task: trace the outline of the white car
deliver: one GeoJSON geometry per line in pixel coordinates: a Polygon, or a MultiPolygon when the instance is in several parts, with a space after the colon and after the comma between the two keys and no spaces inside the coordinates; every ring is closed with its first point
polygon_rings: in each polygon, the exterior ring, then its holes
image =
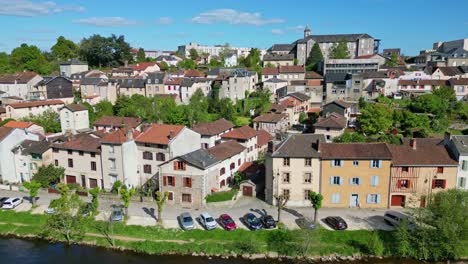
{"type": "Polygon", "coordinates": [[[3,209],[13,209],[23,202],[23,199],[19,197],[12,197],[14,198],[10,198],[4,202],[3,201],[2,208],[3,209]]]}
{"type": "Polygon", "coordinates": [[[217,224],[214,218],[207,213],[202,213],[200,216],[200,221],[204,227],[208,230],[211,230],[216,228],[217,226],[217,224]]]}

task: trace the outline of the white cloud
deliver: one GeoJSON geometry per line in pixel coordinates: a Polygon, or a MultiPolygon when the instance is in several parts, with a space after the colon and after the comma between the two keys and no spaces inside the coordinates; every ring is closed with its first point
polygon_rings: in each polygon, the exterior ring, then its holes
{"type": "Polygon", "coordinates": [[[256,26],[269,24],[284,23],[285,21],[284,19],[274,18],[271,19],[263,18],[260,13],[256,13],[240,12],[236,10],[232,9],[216,9],[203,12],[196,16],[191,19],[192,23],[205,24],[223,23],[234,24],[239,24],[256,25],[256,26]]]}
{"type": "Polygon", "coordinates": [[[172,18],[168,17],[161,17],[157,19],[156,22],[157,24],[166,25],[171,24],[175,21],[172,18]]]}
{"type": "Polygon", "coordinates": [[[281,35],[285,34],[284,30],[280,29],[272,29],[271,32],[272,34],[277,35],[281,35]]]}
{"type": "Polygon", "coordinates": [[[18,16],[29,17],[49,15],[63,12],[68,11],[81,12],[85,10],[85,8],[81,6],[71,5],[59,5],[54,2],[50,1],[35,2],[26,0],[0,0],[0,15],[7,16],[18,16]]]}
{"type": "Polygon", "coordinates": [[[271,33],[275,35],[283,35],[289,33],[301,33],[304,31],[305,27],[306,26],[297,25],[299,26],[294,26],[286,27],[282,29],[277,28],[271,30],[271,33]]]}
{"type": "Polygon", "coordinates": [[[87,18],[76,20],[74,22],[79,24],[90,25],[98,27],[114,27],[129,26],[133,26],[137,24],[139,24],[135,21],[126,19],[127,18],[119,17],[89,17],[91,18],[87,18]]]}

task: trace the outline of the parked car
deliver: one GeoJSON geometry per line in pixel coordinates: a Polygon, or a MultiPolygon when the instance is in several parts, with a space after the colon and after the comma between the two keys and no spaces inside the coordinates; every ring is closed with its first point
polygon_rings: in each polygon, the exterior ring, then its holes
{"type": "Polygon", "coordinates": [[[216,228],[217,226],[217,224],[215,220],[212,216],[205,212],[200,215],[200,221],[204,227],[208,230],[211,230],[216,228]]]}
{"type": "Polygon", "coordinates": [[[123,221],[124,219],[124,212],[122,207],[114,207],[111,213],[110,220],[113,221],[123,221]]]}
{"type": "Polygon", "coordinates": [[[194,229],[194,223],[193,219],[190,214],[191,213],[185,212],[184,211],[179,217],[181,225],[184,230],[190,230],[194,229]]]}
{"type": "Polygon", "coordinates": [[[261,217],[261,221],[264,227],[268,229],[276,228],[276,222],[271,215],[265,215],[261,217]]]}
{"type": "Polygon", "coordinates": [[[221,216],[220,214],[219,220],[220,224],[225,230],[230,231],[234,230],[237,228],[236,224],[232,218],[227,214],[222,214],[221,216]]]}
{"type": "Polygon", "coordinates": [[[336,230],[344,230],[348,228],[347,224],[344,219],[338,216],[330,216],[325,218],[325,222],[331,227],[336,230]]]}
{"type": "Polygon", "coordinates": [[[50,215],[52,215],[56,213],[56,209],[54,208],[48,207],[45,211],[44,209],[44,213],[50,215]]]}
{"type": "Polygon", "coordinates": [[[9,199],[9,197],[1,197],[0,200],[0,208],[2,206],[5,201],[9,199]]]}
{"type": "Polygon", "coordinates": [[[23,202],[23,199],[19,197],[13,197],[8,199],[2,203],[2,209],[13,209],[19,205],[23,202]]]}
{"type": "Polygon", "coordinates": [[[254,230],[258,230],[262,229],[262,224],[260,220],[253,214],[252,213],[248,213],[244,215],[243,220],[244,223],[249,229],[254,230]]]}
{"type": "Polygon", "coordinates": [[[406,221],[408,225],[409,228],[414,228],[417,226],[416,225],[413,221],[412,217],[409,216],[400,212],[394,211],[386,211],[386,213],[384,215],[384,221],[388,224],[392,226],[398,226],[401,222],[406,221]]]}

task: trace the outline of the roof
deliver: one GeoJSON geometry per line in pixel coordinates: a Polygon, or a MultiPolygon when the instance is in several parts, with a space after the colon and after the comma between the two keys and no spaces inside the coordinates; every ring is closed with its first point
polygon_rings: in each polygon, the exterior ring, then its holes
{"type": "Polygon", "coordinates": [[[9,135],[12,130],[14,130],[14,128],[11,128],[3,126],[1,127],[0,128],[0,141],[1,141],[9,135]]]}
{"type": "Polygon", "coordinates": [[[279,69],[275,67],[276,68],[263,68],[262,71],[262,75],[278,75],[279,73],[279,69]]]}
{"type": "Polygon", "coordinates": [[[331,43],[343,41],[350,42],[355,42],[359,39],[366,38],[373,38],[373,37],[365,33],[360,33],[358,34],[343,34],[323,35],[312,35],[302,39],[297,40],[296,43],[303,43],[311,39],[319,43],[331,43]]]}
{"type": "Polygon", "coordinates": [[[19,121],[12,120],[3,125],[4,127],[15,128],[24,129],[28,128],[33,125],[35,124],[31,122],[27,122],[19,121]]]}
{"type": "Polygon", "coordinates": [[[186,70],[184,74],[184,77],[205,77],[205,74],[197,70],[191,69],[187,70],[186,70]]]}
{"type": "Polygon", "coordinates": [[[81,78],[80,85],[98,85],[105,81],[101,78],[95,77],[86,77],[82,79],[81,78]]]}
{"type": "Polygon", "coordinates": [[[262,146],[267,145],[269,141],[273,139],[273,136],[265,130],[263,129],[261,129],[257,131],[257,146],[262,146]]]}
{"type": "MultiPolygon", "coordinates": [[[[166,74],[165,72],[151,72],[147,73],[147,80],[150,80],[152,84],[163,84],[166,74]]],[[[147,81],[147,83],[151,83],[148,81],[147,81]]]]}
{"type": "Polygon", "coordinates": [[[323,76],[320,74],[314,71],[306,71],[305,75],[305,79],[323,79],[323,76]]]}
{"type": "Polygon", "coordinates": [[[456,148],[461,155],[468,155],[468,135],[453,135],[451,139],[456,148]]]}
{"type": "Polygon", "coordinates": [[[344,144],[338,143],[326,143],[321,146],[322,159],[382,159],[389,160],[392,158],[392,154],[385,143],[348,143],[344,144]]]}
{"type": "Polygon", "coordinates": [[[120,88],[145,88],[146,86],[146,81],[145,79],[137,78],[126,78],[122,79],[117,79],[117,82],[120,86],[120,88]]]}
{"type": "Polygon", "coordinates": [[[277,149],[273,152],[272,157],[279,157],[302,158],[306,157],[309,158],[316,158],[320,157],[320,153],[316,150],[321,147],[322,143],[326,141],[324,135],[318,134],[293,134],[277,146],[277,149]]]}
{"type": "Polygon", "coordinates": [[[86,65],[88,64],[77,59],[74,59],[73,57],[73,59],[66,61],[60,63],[60,65],[86,65]]]}
{"type": "Polygon", "coordinates": [[[147,69],[148,67],[152,67],[152,66],[156,65],[156,62],[143,62],[141,63],[140,63],[132,65],[133,69],[133,70],[138,71],[143,71],[147,69]]]}
{"type": "Polygon", "coordinates": [[[224,134],[221,136],[222,138],[241,139],[246,140],[252,138],[256,136],[256,131],[252,128],[251,127],[246,125],[239,128],[237,128],[229,132],[224,134]]]}
{"type": "Polygon", "coordinates": [[[22,102],[9,104],[10,107],[17,109],[32,107],[44,106],[53,105],[58,105],[63,104],[65,103],[61,100],[42,100],[40,101],[36,101],[22,102]]]}
{"type": "Polygon", "coordinates": [[[182,82],[184,78],[168,78],[165,82],[164,84],[167,85],[181,85],[182,82]]]}
{"type": "Polygon", "coordinates": [[[286,109],[286,107],[280,104],[274,103],[272,103],[269,110],[268,111],[268,112],[281,113],[285,111],[286,109]]]}
{"type": "Polygon", "coordinates": [[[275,44],[269,48],[268,51],[288,51],[288,52],[295,48],[293,44],[275,44]]]}
{"type": "Polygon", "coordinates": [[[304,66],[300,65],[291,65],[289,66],[280,66],[279,68],[279,72],[282,73],[305,73],[305,69],[304,66]]]}
{"type": "Polygon", "coordinates": [[[63,76],[44,76],[42,80],[35,85],[36,87],[39,86],[46,85],[55,80],[61,78],[59,79],[63,79],[68,82],[72,83],[72,80],[69,79],[63,76]]]}
{"type": "Polygon", "coordinates": [[[216,158],[209,153],[208,150],[204,149],[199,149],[197,150],[189,153],[178,157],[178,158],[183,160],[192,165],[201,169],[205,169],[219,162],[216,158]]]}
{"type": "Polygon", "coordinates": [[[457,78],[453,78],[449,80],[449,83],[452,85],[468,85],[468,78],[463,78],[455,79],[457,78]]]}
{"type": "Polygon", "coordinates": [[[18,73],[0,75],[0,83],[13,84],[16,82],[17,83],[23,84],[27,83],[37,76],[38,76],[38,74],[34,72],[16,72],[18,73]]]}
{"type": "Polygon", "coordinates": [[[277,123],[281,121],[281,120],[285,120],[287,117],[288,116],[284,113],[267,113],[256,117],[256,118],[253,119],[253,122],[270,123],[277,123]]]}
{"type": "Polygon", "coordinates": [[[413,86],[420,85],[426,86],[424,85],[437,86],[442,86],[446,85],[448,81],[446,80],[399,80],[398,83],[398,85],[409,85],[413,86]]]}
{"type": "Polygon", "coordinates": [[[95,121],[94,126],[116,127],[120,127],[135,128],[139,126],[143,121],[141,118],[128,117],[112,116],[102,116],[102,117],[95,121]]]}
{"type": "Polygon", "coordinates": [[[49,144],[46,142],[42,141],[24,140],[20,145],[23,149],[23,154],[29,155],[30,154],[42,154],[50,148],[49,144]]]}
{"type": "Polygon", "coordinates": [[[281,83],[285,82],[285,83],[289,82],[287,80],[279,79],[275,76],[274,77],[269,79],[263,82],[274,83],[281,83]]]}
{"type": "Polygon", "coordinates": [[[464,73],[459,69],[461,68],[455,67],[439,67],[435,69],[433,73],[438,69],[446,76],[452,76],[461,75],[464,73]]]}
{"type": "Polygon", "coordinates": [[[264,61],[293,61],[295,57],[294,54],[265,54],[263,58],[264,61]]]}
{"type": "Polygon", "coordinates": [[[136,138],[135,142],[155,144],[168,145],[172,139],[176,137],[185,127],[181,125],[154,124],[152,124],[147,128],[136,138]]]}
{"type": "Polygon", "coordinates": [[[302,102],[310,100],[310,96],[307,95],[303,93],[299,92],[295,92],[293,93],[289,93],[287,96],[293,97],[298,100],[302,102]]]}
{"type": "Polygon", "coordinates": [[[349,79],[353,75],[346,73],[327,73],[325,76],[325,81],[329,83],[331,83],[339,81],[345,81],[349,79]]]}
{"type": "MultiPolygon", "coordinates": [[[[128,130],[124,128],[125,129],[118,129],[112,132],[108,133],[107,132],[101,140],[102,143],[118,144],[121,144],[126,142],[130,139],[127,136],[127,134],[128,130]]],[[[141,133],[138,130],[134,130],[131,132],[134,139],[136,137],[141,133]]]]}
{"type": "Polygon", "coordinates": [[[321,116],[313,126],[315,127],[326,128],[337,128],[342,129],[346,128],[347,124],[347,119],[343,116],[339,114],[335,113],[331,113],[328,117],[323,118],[321,116]]]}
{"type": "Polygon", "coordinates": [[[73,112],[83,111],[87,111],[89,109],[84,106],[79,104],[70,104],[65,106],[63,106],[73,112]]]}
{"type": "Polygon", "coordinates": [[[297,105],[300,105],[301,101],[300,101],[294,97],[287,97],[287,94],[284,98],[283,100],[282,98],[280,104],[285,107],[293,107],[297,105]]]}
{"type": "Polygon", "coordinates": [[[352,104],[344,101],[342,100],[337,100],[333,101],[324,105],[324,107],[331,104],[335,104],[343,108],[348,108],[352,106],[352,104]]]}
{"type": "Polygon", "coordinates": [[[246,148],[237,142],[233,140],[231,140],[215,145],[215,146],[208,149],[208,152],[214,157],[220,161],[222,161],[232,157],[238,154],[243,152],[246,148]]]}
{"type": "Polygon", "coordinates": [[[62,143],[54,143],[53,142],[52,147],[60,149],[65,149],[82,151],[95,152],[100,152],[100,143],[101,139],[99,137],[93,136],[89,134],[83,133],[84,134],[79,134],[71,136],[71,138],[66,141],[62,143]]]}
{"type": "Polygon", "coordinates": [[[443,139],[435,138],[415,138],[416,146],[415,150],[410,146],[409,139],[402,140],[403,144],[401,145],[388,145],[393,157],[393,165],[398,166],[438,166],[442,165],[457,166],[458,162],[450,157],[449,153],[443,144],[443,139]]]}
{"type": "Polygon", "coordinates": [[[198,124],[193,126],[192,130],[202,135],[208,136],[212,136],[220,134],[224,132],[233,128],[234,127],[233,123],[223,118],[222,118],[215,121],[207,123],[198,124]]]}

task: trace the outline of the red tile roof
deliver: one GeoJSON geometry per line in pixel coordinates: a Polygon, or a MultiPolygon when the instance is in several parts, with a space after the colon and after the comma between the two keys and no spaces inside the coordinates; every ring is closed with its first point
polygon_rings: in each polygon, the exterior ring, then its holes
{"type": "Polygon", "coordinates": [[[333,128],[342,129],[346,128],[347,124],[347,119],[343,116],[337,113],[331,113],[328,117],[322,118],[321,116],[313,126],[315,127],[324,128],[333,128]]]}
{"type": "Polygon", "coordinates": [[[292,65],[288,66],[280,66],[279,71],[281,73],[305,73],[305,69],[304,66],[296,65],[292,65]]]}
{"type": "Polygon", "coordinates": [[[81,151],[96,152],[100,152],[100,143],[101,139],[99,137],[95,137],[89,134],[78,134],[73,136],[69,139],[69,140],[62,143],[56,143],[52,144],[53,149],[54,148],[62,149],[75,150],[81,151]]]}
{"type": "Polygon", "coordinates": [[[143,63],[134,64],[136,65],[131,65],[133,68],[133,70],[138,71],[143,71],[147,69],[149,67],[156,65],[156,62],[141,62],[143,63]]]}
{"type": "Polygon", "coordinates": [[[252,138],[256,136],[256,130],[255,130],[249,126],[245,125],[247,126],[245,126],[238,128],[235,129],[229,132],[224,134],[221,136],[222,138],[241,139],[245,140],[248,139],[252,138]]]}
{"type": "Polygon", "coordinates": [[[155,144],[168,145],[172,139],[178,135],[184,128],[184,126],[178,125],[157,124],[153,124],[147,128],[136,138],[136,142],[145,143],[155,144]]]}
{"type": "Polygon", "coordinates": [[[263,68],[262,71],[262,75],[278,75],[279,73],[279,72],[278,68],[263,68]]]}
{"type": "Polygon", "coordinates": [[[286,120],[287,116],[285,113],[265,113],[267,114],[260,115],[253,119],[253,122],[268,123],[277,123],[281,121],[282,120],[286,120]]]}
{"type": "Polygon", "coordinates": [[[399,80],[398,84],[401,85],[413,85],[411,86],[422,85],[439,86],[443,86],[447,84],[448,81],[446,80],[399,80]]]}
{"type": "Polygon", "coordinates": [[[185,70],[184,77],[205,77],[205,74],[199,71],[192,69],[190,69],[186,71],[185,70]]]}
{"type": "Polygon", "coordinates": [[[261,129],[257,131],[257,147],[261,147],[268,144],[269,141],[273,139],[273,136],[269,133],[263,129],[261,129]]]}
{"type": "Polygon", "coordinates": [[[318,113],[322,110],[321,109],[320,107],[311,107],[313,108],[309,108],[307,112],[310,113],[318,113]]]}
{"type": "Polygon", "coordinates": [[[447,150],[443,144],[443,139],[431,138],[415,138],[416,148],[411,147],[408,139],[403,140],[403,145],[388,145],[393,157],[393,165],[398,166],[427,166],[431,165],[436,166],[442,166],[444,165],[455,166],[459,163],[457,161],[452,159],[447,150]]]}
{"type": "Polygon", "coordinates": [[[378,54],[368,54],[370,55],[366,55],[356,56],[355,59],[368,59],[372,58],[378,54]]]}
{"type": "Polygon", "coordinates": [[[61,100],[46,100],[42,101],[34,101],[15,103],[9,104],[10,107],[17,109],[32,107],[43,106],[56,105],[63,104],[65,103],[61,100]]]}
{"type": "Polygon", "coordinates": [[[0,141],[1,141],[9,135],[10,133],[14,128],[11,128],[2,126],[1,128],[0,126],[0,141]]]}
{"type": "Polygon", "coordinates": [[[144,121],[140,118],[129,117],[111,116],[103,116],[96,121],[95,120],[94,126],[114,127],[118,127],[137,128],[144,121]]]}
{"type": "Polygon", "coordinates": [[[73,112],[82,111],[88,110],[89,109],[84,106],[79,104],[68,104],[70,105],[66,105],[65,108],[66,108],[73,112]]]}
{"type": "Polygon", "coordinates": [[[293,97],[288,97],[286,98],[280,102],[281,105],[285,107],[293,107],[297,105],[299,105],[302,103],[299,100],[293,97]]]}
{"type": "Polygon", "coordinates": [[[181,85],[181,84],[183,80],[183,78],[178,77],[176,78],[168,78],[164,84],[167,85],[181,85]]]}
{"type": "Polygon", "coordinates": [[[307,71],[305,74],[305,79],[323,79],[323,76],[318,73],[314,71],[307,71]]]}
{"type": "Polygon", "coordinates": [[[4,123],[4,127],[15,128],[24,129],[29,127],[35,124],[31,122],[27,122],[19,121],[12,120],[5,124],[4,123]]]}
{"type": "Polygon", "coordinates": [[[344,144],[340,143],[325,143],[320,146],[321,155],[322,159],[386,159],[390,160],[392,158],[392,154],[385,143],[348,143],[344,144]]]}
{"type": "MultiPolygon", "coordinates": [[[[127,129],[119,129],[112,132],[108,133],[105,134],[101,141],[103,143],[121,144],[126,142],[130,139],[128,138],[127,137],[127,129]]],[[[134,130],[131,132],[134,139],[135,138],[141,133],[138,130],[134,130]]]]}
{"type": "Polygon", "coordinates": [[[237,142],[233,140],[231,140],[215,145],[215,146],[208,149],[207,150],[210,154],[220,161],[225,160],[234,156],[240,153],[246,149],[246,148],[237,142]]]}
{"type": "Polygon", "coordinates": [[[453,85],[468,85],[468,78],[463,78],[455,79],[457,78],[453,78],[449,80],[450,84],[453,85]]]}
{"type": "Polygon", "coordinates": [[[222,118],[212,122],[195,125],[193,126],[192,130],[202,135],[206,135],[210,136],[217,135],[233,128],[235,126],[231,122],[223,118],[222,118]]]}

